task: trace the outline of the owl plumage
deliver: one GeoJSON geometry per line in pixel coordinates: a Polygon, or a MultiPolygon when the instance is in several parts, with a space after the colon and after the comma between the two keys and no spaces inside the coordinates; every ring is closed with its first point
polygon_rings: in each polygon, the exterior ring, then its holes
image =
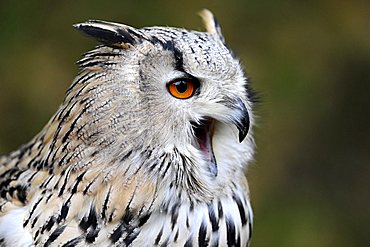
{"type": "Polygon", "coordinates": [[[252,231],[252,214],[245,171],[247,164],[253,157],[254,145],[251,128],[254,122],[252,110],[253,96],[250,86],[238,61],[226,45],[217,21],[209,11],[205,10],[201,13],[207,32],[188,31],[184,29],[164,27],[149,27],[138,29],[121,24],[101,21],[91,21],[75,25],[78,30],[99,40],[102,44],[86,54],[79,62],[81,71],[66,93],[64,101],[56,113],[39,134],[16,151],[0,158],[0,246],[248,246],[252,231]]]}

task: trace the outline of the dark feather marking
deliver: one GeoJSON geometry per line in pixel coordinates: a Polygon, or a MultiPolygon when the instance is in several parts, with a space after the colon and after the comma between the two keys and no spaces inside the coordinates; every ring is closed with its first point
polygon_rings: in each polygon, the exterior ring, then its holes
{"type": "Polygon", "coordinates": [[[237,236],[237,238],[235,246],[239,246],[240,247],[241,245],[241,238],[239,233],[237,236]]]}
{"type": "Polygon", "coordinates": [[[173,230],[176,223],[177,223],[179,210],[180,205],[176,203],[175,206],[174,204],[171,210],[171,229],[173,230]]]}
{"type": "Polygon", "coordinates": [[[108,221],[108,222],[112,222],[114,213],[114,210],[110,215],[108,221]]]}
{"type": "MultiPolygon", "coordinates": [[[[97,80],[104,76],[102,74],[92,73],[85,74],[90,76],[85,77],[85,75],[77,80],[78,84],[82,84],[82,85],[78,92],[72,97],[70,99],[68,102],[68,106],[72,101],[79,97],[82,93],[90,84],[88,83],[84,84],[84,83],[89,81],[93,79],[93,80],[97,80]]],[[[90,86],[86,92],[84,93],[86,94],[96,89],[98,87],[96,86],[90,86]]],[[[87,97],[86,99],[82,99],[80,100],[80,104],[82,104],[86,102],[87,101],[87,97]]],[[[58,117],[59,120],[61,118],[62,112],[61,112],[58,117]]],[[[67,96],[69,94],[68,90],[67,92],[67,96]]],[[[88,103],[92,101],[94,101],[90,99],[90,100],[88,103]]],[[[64,112],[64,109],[63,110],[64,112]]]]}
{"type": "Polygon", "coordinates": [[[186,242],[184,246],[185,247],[192,247],[193,246],[192,241],[192,236],[189,236],[189,237],[186,242]]]}
{"type": "Polygon", "coordinates": [[[87,243],[93,243],[98,235],[100,231],[100,228],[96,227],[97,228],[90,228],[86,236],[86,238],[85,238],[87,243]]]}
{"type": "Polygon", "coordinates": [[[10,169],[2,174],[2,178],[3,177],[13,178],[13,175],[17,173],[18,172],[20,172],[18,167],[14,167],[10,169]]]}
{"type": "Polygon", "coordinates": [[[124,30],[126,31],[130,34],[137,37],[139,39],[135,39],[138,40],[140,42],[142,42],[144,40],[148,40],[143,34],[135,30],[134,32],[134,30],[129,28],[130,29],[124,30]]]}
{"type": "Polygon", "coordinates": [[[218,223],[219,223],[217,218],[212,204],[209,204],[208,207],[208,213],[209,219],[211,223],[212,227],[212,231],[214,232],[218,231],[219,227],[218,223]]]}
{"type": "Polygon", "coordinates": [[[43,198],[44,197],[40,197],[38,201],[36,202],[32,208],[28,217],[25,221],[23,225],[24,228],[28,223],[32,216],[36,208],[43,198]]]}
{"type": "Polygon", "coordinates": [[[96,228],[97,228],[98,223],[97,214],[95,208],[91,207],[88,216],[83,217],[79,224],[79,226],[82,230],[86,232],[89,227],[96,228]]]}
{"type": "Polygon", "coordinates": [[[29,178],[27,181],[29,184],[37,174],[40,174],[38,172],[34,172],[29,178]]]}
{"type": "Polygon", "coordinates": [[[54,175],[52,175],[47,178],[49,179],[44,180],[44,182],[39,186],[40,190],[42,188],[46,188],[47,186],[54,177],[54,175]]]}
{"type": "Polygon", "coordinates": [[[209,239],[207,239],[207,227],[205,222],[202,222],[202,223],[199,229],[198,238],[198,246],[203,246],[201,247],[205,246],[204,247],[208,246],[209,239]]]}
{"type": "Polygon", "coordinates": [[[129,32],[130,29],[127,30],[119,29],[117,31],[121,36],[120,41],[118,42],[112,42],[112,44],[121,43],[129,43],[133,45],[137,42],[136,41],[134,37],[131,36],[132,32],[129,32]]]}
{"type": "Polygon", "coordinates": [[[174,242],[176,243],[178,239],[179,233],[179,229],[177,229],[177,230],[174,237],[174,242]]]}
{"type": "Polygon", "coordinates": [[[175,68],[179,71],[185,72],[184,67],[184,62],[182,52],[175,47],[173,47],[173,52],[175,56],[176,61],[175,68]]]}
{"type": "Polygon", "coordinates": [[[205,43],[206,41],[207,43],[207,39],[203,38],[205,37],[199,36],[197,38],[205,43]]]}
{"type": "Polygon", "coordinates": [[[96,59],[94,60],[88,60],[83,63],[79,63],[80,67],[92,67],[96,66],[101,67],[105,67],[113,65],[114,65],[118,64],[116,62],[101,60],[96,59]]]}
{"type": "Polygon", "coordinates": [[[49,237],[46,242],[45,241],[44,247],[48,247],[53,242],[62,234],[66,227],[66,225],[61,225],[60,227],[59,225],[49,237]]]}
{"type": "MultiPolygon", "coordinates": [[[[90,80],[97,76],[99,74],[93,73],[86,73],[81,76],[67,89],[66,94],[67,96],[73,90],[76,85],[80,84],[84,84],[85,82],[90,80]]],[[[60,120],[60,118],[63,113],[64,109],[63,110],[58,116],[58,120],[60,120]]],[[[80,90],[80,92],[76,94],[79,95],[81,91],[82,90],[86,87],[82,87],[80,90]]],[[[71,97],[70,101],[68,102],[69,104],[74,97],[71,97]]],[[[95,78],[96,79],[100,77],[95,78]]]]}
{"type": "Polygon", "coordinates": [[[136,239],[140,232],[141,231],[138,231],[134,232],[134,228],[128,232],[128,234],[124,240],[125,246],[131,246],[131,243],[136,239]]]}
{"type": "Polygon", "coordinates": [[[149,166],[148,171],[151,172],[156,168],[158,164],[156,163],[151,163],[153,164],[149,166]]]}
{"type": "Polygon", "coordinates": [[[85,188],[83,192],[83,193],[85,196],[92,185],[96,180],[98,177],[97,175],[85,188]]]}
{"type": "Polygon", "coordinates": [[[65,162],[65,159],[69,156],[71,156],[72,152],[65,152],[66,149],[69,143],[65,143],[63,144],[57,149],[62,148],[62,152],[64,152],[64,154],[60,160],[59,158],[58,165],[59,167],[63,165],[63,163],[67,163],[66,164],[69,162],[65,162]]]}
{"type": "Polygon", "coordinates": [[[192,212],[194,211],[194,201],[192,200],[191,199],[190,204],[189,211],[192,212]]]}
{"type": "Polygon", "coordinates": [[[246,216],[243,204],[239,197],[238,197],[235,195],[233,195],[233,198],[237,205],[239,210],[241,220],[242,224],[242,226],[245,226],[247,222],[246,216]]]}
{"type": "MultiPolygon", "coordinates": [[[[132,200],[133,196],[132,197],[125,211],[125,214],[123,215],[122,222],[114,231],[109,237],[112,242],[112,243],[116,243],[122,236],[124,232],[127,234],[125,240],[123,241],[130,241],[130,238],[134,236],[132,234],[134,230],[134,227],[130,224],[133,218],[133,214],[130,212],[129,207],[130,204],[132,200]]],[[[133,240],[132,238],[131,242],[133,240]]]]}
{"type": "Polygon", "coordinates": [[[50,231],[56,221],[56,218],[53,216],[51,216],[47,222],[48,223],[44,224],[41,230],[41,234],[42,234],[46,231],[44,230],[50,231]]]}
{"type": "MultiPolygon", "coordinates": [[[[21,169],[20,171],[18,167],[13,167],[15,168],[12,168],[2,174],[1,175],[1,176],[4,180],[0,184],[0,188],[2,195],[0,195],[4,198],[5,198],[9,188],[8,187],[11,182],[18,179],[18,178],[23,172],[21,169]]],[[[12,194],[14,192],[14,188],[13,190],[12,194]]]]}
{"type": "Polygon", "coordinates": [[[36,170],[40,170],[39,165],[38,163],[41,161],[36,161],[36,158],[41,157],[39,156],[40,152],[39,151],[38,155],[36,155],[28,162],[27,166],[30,168],[32,167],[38,169],[36,170]]]}
{"type": "Polygon", "coordinates": [[[122,219],[123,223],[129,226],[131,221],[134,217],[132,213],[130,212],[129,208],[126,208],[125,213],[122,219]]]}
{"type": "Polygon", "coordinates": [[[79,226],[83,231],[87,232],[86,238],[86,242],[91,243],[93,243],[98,235],[100,231],[100,229],[98,226],[98,220],[96,211],[94,207],[91,207],[89,213],[88,217],[85,216],[80,222],[79,226]]]}
{"type": "Polygon", "coordinates": [[[169,238],[168,238],[166,239],[165,239],[161,245],[161,247],[167,247],[169,243],[169,238]]]}
{"type": "MultiPolygon", "coordinates": [[[[45,201],[45,203],[48,203],[50,199],[53,195],[51,192],[46,198],[45,201]]],[[[43,192],[44,195],[45,191],[45,189],[43,192]]]]}
{"type": "Polygon", "coordinates": [[[108,52],[102,52],[98,50],[94,50],[87,52],[82,55],[85,57],[76,63],[79,64],[85,60],[98,58],[115,57],[123,55],[120,53],[114,53],[114,51],[108,52]]]}
{"type": "MultiPolygon", "coordinates": [[[[36,238],[38,237],[40,233],[40,229],[39,229],[35,232],[34,239],[38,239],[36,238]]],[[[36,245],[39,241],[39,238],[36,242],[36,245]]]]}
{"type": "Polygon", "coordinates": [[[110,186],[110,187],[104,201],[102,208],[101,216],[104,220],[106,217],[106,211],[108,207],[108,204],[112,188],[112,186],[110,186]]]}
{"type": "Polygon", "coordinates": [[[66,202],[65,201],[61,208],[60,214],[57,220],[58,224],[59,223],[63,220],[65,220],[68,214],[70,206],[70,201],[72,196],[72,194],[66,202]]]}
{"type": "Polygon", "coordinates": [[[83,240],[83,237],[81,236],[74,238],[63,244],[61,247],[74,247],[78,244],[83,240]]]}
{"type": "Polygon", "coordinates": [[[153,244],[158,245],[162,236],[163,232],[163,226],[159,232],[156,237],[155,242],[155,243],[153,244]]]}
{"type": "Polygon", "coordinates": [[[221,201],[218,201],[218,215],[219,219],[222,219],[223,217],[223,210],[221,201]]]}
{"type": "Polygon", "coordinates": [[[171,165],[171,163],[169,162],[167,162],[167,166],[164,172],[163,173],[162,179],[164,176],[165,176],[168,170],[171,165]]]}
{"type": "Polygon", "coordinates": [[[87,171],[85,171],[77,177],[76,182],[73,187],[71,191],[72,194],[75,194],[77,191],[78,186],[82,180],[87,171]]]}
{"type": "Polygon", "coordinates": [[[7,190],[2,190],[0,195],[2,198],[6,198],[7,190]]]}
{"type": "Polygon", "coordinates": [[[75,101],[69,108],[65,107],[62,112],[64,112],[65,109],[68,109],[60,120],[56,131],[54,134],[52,142],[49,148],[49,152],[45,160],[45,162],[46,160],[48,163],[52,153],[53,153],[53,157],[50,163],[52,164],[55,158],[56,152],[54,154],[54,150],[57,140],[58,142],[58,137],[64,123],[69,116],[72,110],[78,102],[79,101],[75,101]]]}
{"type": "Polygon", "coordinates": [[[8,190],[12,197],[15,190],[16,193],[17,191],[17,197],[19,201],[23,204],[27,203],[26,202],[27,196],[27,192],[28,188],[27,185],[22,185],[18,184],[16,187],[12,187],[8,190]]]}
{"type": "Polygon", "coordinates": [[[64,175],[66,171],[65,169],[63,170],[62,170],[59,176],[57,181],[54,185],[53,189],[56,190],[59,188],[60,181],[64,178],[64,175]]]}
{"type": "Polygon", "coordinates": [[[38,220],[39,216],[39,215],[35,217],[31,223],[31,228],[34,228],[35,225],[38,220]]]}
{"type": "Polygon", "coordinates": [[[227,242],[228,246],[235,246],[236,244],[236,235],[234,222],[230,219],[229,218],[225,218],[226,223],[227,235],[227,242]]]}
{"type": "MultiPolygon", "coordinates": [[[[65,135],[64,135],[62,139],[62,143],[65,143],[67,139],[73,130],[75,130],[75,127],[77,123],[86,112],[88,109],[88,107],[84,107],[82,110],[74,120],[70,126],[68,130],[65,135]]],[[[62,151],[64,151],[63,149],[62,151]]]]}
{"type": "Polygon", "coordinates": [[[252,222],[251,219],[248,223],[249,233],[249,239],[253,238],[252,237],[253,230],[252,226],[252,222]]]}
{"type": "MultiPolygon", "coordinates": [[[[157,169],[157,173],[163,175],[162,176],[162,178],[164,177],[167,172],[168,168],[169,168],[170,164],[171,163],[167,162],[167,166],[164,172],[161,174],[162,168],[163,168],[167,157],[166,158],[166,154],[163,154],[157,159],[161,161],[161,163],[159,167],[159,169],[157,169]]],[[[158,165],[159,164],[155,163],[154,164],[150,166],[150,171],[153,171],[158,165]]]]}
{"type": "Polygon", "coordinates": [[[183,60],[183,55],[181,51],[175,47],[174,41],[172,40],[166,40],[165,42],[158,39],[159,38],[154,38],[152,37],[151,39],[152,43],[156,44],[160,44],[164,50],[167,50],[173,53],[174,54],[175,62],[175,69],[182,72],[186,72],[184,71],[183,60]]]}
{"type": "Polygon", "coordinates": [[[138,228],[139,227],[143,226],[146,222],[147,222],[151,215],[151,213],[148,213],[143,216],[139,218],[138,228]]]}
{"type": "Polygon", "coordinates": [[[150,38],[150,42],[153,44],[159,44],[163,49],[164,42],[156,37],[157,36],[151,36],[150,38]]]}
{"type": "Polygon", "coordinates": [[[61,197],[62,196],[64,191],[66,187],[66,185],[68,181],[71,171],[71,169],[68,169],[67,174],[66,173],[64,181],[59,192],[58,197],[61,197]]]}
{"type": "Polygon", "coordinates": [[[111,243],[116,243],[121,237],[123,233],[123,226],[122,224],[118,226],[113,232],[110,236],[109,239],[113,242],[111,243]]]}
{"type": "Polygon", "coordinates": [[[125,160],[132,154],[132,150],[130,150],[125,156],[120,159],[121,162],[125,160]]]}

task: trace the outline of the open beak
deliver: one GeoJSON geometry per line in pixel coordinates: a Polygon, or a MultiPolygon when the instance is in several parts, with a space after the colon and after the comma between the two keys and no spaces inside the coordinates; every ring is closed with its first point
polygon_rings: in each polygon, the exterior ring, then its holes
{"type": "Polygon", "coordinates": [[[193,123],[193,129],[196,139],[197,145],[199,149],[202,153],[209,165],[209,170],[212,175],[217,176],[217,164],[213,150],[212,143],[214,128],[215,120],[213,119],[206,119],[204,120],[203,120],[198,123],[193,123]]]}
{"type": "MultiPolygon", "coordinates": [[[[212,142],[214,131],[215,121],[217,120],[211,118],[207,118],[197,123],[192,124],[195,137],[195,144],[202,153],[204,158],[208,162],[209,166],[209,170],[212,175],[217,176],[217,162],[213,151],[212,142]]],[[[239,131],[239,141],[240,143],[244,140],[248,133],[250,127],[250,123],[249,114],[247,109],[245,105],[241,99],[237,99],[237,100],[232,106],[236,113],[235,114],[231,121],[236,126],[239,131]]]]}
{"type": "MultiPolygon", "coordinates": [[[[215,124],[215,119],[211,118],[207,118],[197,123],[192,123],[194,135],[195,135],[195,144],[202,153],[205,159],[209,165],[209,170],[212,175],[217,176],[217,162],[213,150],[212,142],[215,124]]],[[[238,128],[239,132],[239,142],[242,142],[248,134],[249,128],[250,123],[248,110],[245,106],[242,100],[238,98],[235,103],[230,106],[234,111],[234,116],[231,120],[234,125],[238,128]]]]}

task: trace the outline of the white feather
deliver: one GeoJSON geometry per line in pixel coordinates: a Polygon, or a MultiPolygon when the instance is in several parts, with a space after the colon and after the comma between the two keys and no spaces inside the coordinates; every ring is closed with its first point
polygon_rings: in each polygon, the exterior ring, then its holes
{"type": "Polygon", "coordinates": [[[28,247],[33,246],[32,241],[32,237],[30,233],[26,231],[23,227],[23,223],[27,212],[27,208],[18,208],[20,209],[15,209],[11,211],[5,215],[0,218],[0,239],[4,239],[5,246],[10,247],[28,247]]]}

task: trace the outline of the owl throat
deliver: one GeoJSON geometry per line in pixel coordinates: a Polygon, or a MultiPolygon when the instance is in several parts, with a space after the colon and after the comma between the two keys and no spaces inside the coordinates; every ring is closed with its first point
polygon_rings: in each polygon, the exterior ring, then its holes
{"type": "Polygon", "coordinates": [[[205,160],[208,165],[209,171],[213,176],[217,176],[218,171],[217,167],[217,163],[213,150],[212,144],[212,140],[214,132],[215,124],[215,120],[211,119],[204,119],[206,120],[202,120],[198,123],[194,123],[192,124],[195,137],[194,140],[194,144],[201,152],[205,160]]]}

